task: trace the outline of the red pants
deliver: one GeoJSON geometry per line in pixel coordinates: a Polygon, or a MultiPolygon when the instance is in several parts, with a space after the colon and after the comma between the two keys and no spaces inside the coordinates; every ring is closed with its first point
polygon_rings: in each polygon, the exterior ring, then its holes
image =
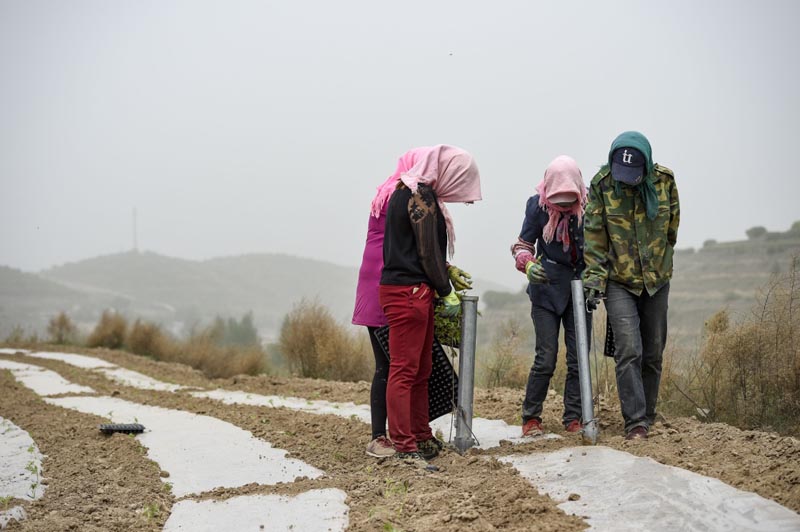
{"type": "Polygon", "coordinates": [[[389,323],[389,337],[390,365],[386,398],[390,438],[398,452],[413,452],[418,450],[417,442],[429,439],[433,436],[429,425],[428,412],[428,381],[431,373],[433,332],[433,291],[427,284],[410,286],[380,285],[380,303],[389,323]]]}

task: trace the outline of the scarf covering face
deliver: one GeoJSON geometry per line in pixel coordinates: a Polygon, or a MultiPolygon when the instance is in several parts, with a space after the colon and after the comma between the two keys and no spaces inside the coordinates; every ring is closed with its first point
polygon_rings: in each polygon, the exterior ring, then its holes
{"type": "Polygon", "coordinates": [[[536,189],[539,195],[539,206],[545,210],[549,216],[548,222],[543,230],[543,238],[546,243],[551,243],[554,238],[562,244],[562,250],[566,252],[570,249],[569,226],[570,216],[576,216],[579,224],[582,220],[587,200],[587,193],[581,172],[575,160],[568,156],[563,155],[554,159],[546,169],[543,180],[537,185],[536,189]],[[567,207],[561,207],[552,202],[553,197],[567,193],[573,195],[578,201],[567,207]]]}
{"type": "MultiPolygon", "coordinates": [[[[651,220],[656,219],[658,208],[658,196],[654,184],[655,176],[651,145],[648,140],[642,133],[635,131],[628,131],[619,135],[612,143],[608,156],[608,167],[610,170],[612,155],[619,148],[633,148],[638,150],[645,156],[646,162],[645,170],[646,174],[643,178],[642,182],[633,187],[639,192],[645,205],[647,217],[651,220]]],[[[621,185],[619,181],[614,180],[616,194],[621,195],[621,185]]]]}
{"type": "Polygon", "coordinates": [[[472,202],[481,200],[480,177],[478,168],[472,156],[462,148],[446,145],[436,145],[423,155],[411,169],[401,174],[400,180],[415,194],[420,183],[430,186],[434,191],[437,197],[437,204],[443,215],[446,223],[449,256],[453,257],[454,249],[455,235],[452,218],[444,203],[461,203],[472,202]]]}
{"type": "Polygon", "coordinates": [[[377,187],[377,193],[372,202],[371,207],[371,215],[376,218],[380,218],[384,208],[391,195],[395,190],[398,182],[402,173],[409,170],[422,158],[424,154],[433,149],[432,147],[418,147],[408,151],[399,158],[395,172],[384,181],[381,185],[377,187]]]}

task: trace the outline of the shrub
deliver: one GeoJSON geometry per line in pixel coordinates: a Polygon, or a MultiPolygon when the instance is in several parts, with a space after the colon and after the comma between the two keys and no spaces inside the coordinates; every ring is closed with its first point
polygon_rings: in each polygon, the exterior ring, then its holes
{"type": "Polygon", "coordinates": [[[129,332],[125,343],[130,351],[137,354],[160,360],[165,360],[170,358],[170,353],[173,347],[169,338],[163,332],[159,326],[155,324],[141,321],[138,318],[134,323],[129,332]]]}
{"type": "Polygon", "coordinates": [[[522,346],[523,340],[522,333],[519,323],[513,318],[504,323],[495,335],[490,345],[487,359],[482,364],[484,386],[490,388],[502,386],[504,387],[519,388],[526,386],[530,363],[530,355],[523,352],[522,346]]]}
{"type": "Polygon", "coordinates": [[[211,333],[210,328],[190,337],[187,341],[176,346],[170,353],[170,360],[189,365],[200,370],[209,378],[225,378],[242,374],[255,375],[263,372],[267,369],[266,355],[260,346],[240,347],[227,346],[227,347],[217,345],[216,340],[211,333]]]}
{"type": "Polygon", "coordinates": [[[742,428],[761,428],[796,434],[800,433],[800,318],[800,273],[796,256],[788,273],[777,276],[763,289],[758,302],[750,315],[738,323],[732,323],[727,311],[723,310],[711,317],[706,324],[704,343],[700,352],[687,366],[677,385],[687,401],[708,420],[725,422],[742,428]]]}
{"type": "Polygon", "coordinates": [[[75,341],[77,334],[77,329],[66,313],[62,311],[56,316],[50,319],[47,329],[50,342],[56,344],[67,344],[72,343],[75,341]]]}
{"type": "Polygon", "coordinates": [[[316,301],[303,300],[296,304],[284,319],[280,333],[279,348],[294,373],[304,377],[351,381],[370,379],[372,374],[371,352],[366,335],[357,335],[336,322],[327,308],[316,301]]]}
{"type": "Polygon", "coordinates": [[[127,323],[124,317],[112,311],[106,310],[103,313],[97,325],[87,340],[87,347],[105,347],[111,349],[117,349],[123,346],[126,335],[127,323]]]}

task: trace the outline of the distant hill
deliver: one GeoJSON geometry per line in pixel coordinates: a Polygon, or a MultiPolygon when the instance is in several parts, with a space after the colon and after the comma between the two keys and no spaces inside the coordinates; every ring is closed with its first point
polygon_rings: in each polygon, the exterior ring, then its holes
{"type": "MultiPolygon", "coordinates": [[[[113,308],[132,318],[136,317],[159,322],[178,334],[195,324],[207,323],[216,316],[239,317],[252,310],[255,323],[265,339],[276,337],[285,314],[302,298],[316,298],[328,307],[337,319],[349,322],[353,307],[358,269],[322,261],[280,254],[254,254],[195,261],[169,257],[150,252],[128,252],[97,257],[48,269],[37,275],[6,268],[0,269],[0,336],[5,336],[14,324],[42,332],[49,318],[62,309],[86,328],[92,326],[104,308],[113,308]]],[[[475,285],[487,290],[500,286],[477,280],[475,285]]]]}
{"type": "MultiPolygon", "coordinates": [[[[759,290],[769,282],[772,275],[789,271],[793,257],[800,254],[800,223],[795,223],[789,231],[781,233],[754,232],[749,240],[721,243],[709,239],[701,249],[677,249],[674,258],[674,275],[670,286],[669,317],[669,336],[678,346],[690,349],[698,347],[706,318],[726,307],[735,319],[749,313],[754,306],[759,290]]],[[[490,332],[505,320],[516,319],[526,328],[530,327],[530,303],[527,295],[522,289],[519,293],[491,292],[484,294],[483,301],[486,305],[482,322],[479,326],[479,341],[488,342],[491,336],[490,332]]]]}

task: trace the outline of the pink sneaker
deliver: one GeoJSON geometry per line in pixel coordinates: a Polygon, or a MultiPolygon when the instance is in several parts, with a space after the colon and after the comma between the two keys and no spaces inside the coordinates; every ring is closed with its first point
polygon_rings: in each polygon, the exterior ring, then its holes
{"type": "Polygon", "coordinates": [[[395,453],[395,450],[391,441],[384,436],[379,436],[369,443],[366,448],[366,454],[378,458],[392,457],[395,453]]]}

